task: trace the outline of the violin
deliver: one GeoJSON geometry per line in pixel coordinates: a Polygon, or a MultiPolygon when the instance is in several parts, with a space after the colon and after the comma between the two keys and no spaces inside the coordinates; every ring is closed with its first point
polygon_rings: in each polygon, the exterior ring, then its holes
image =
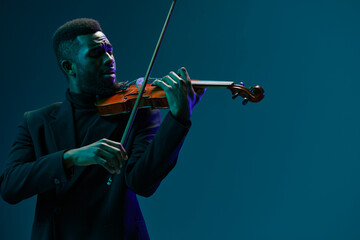
{"type": "MultiPolygon", "coordinates": [[[[114,95],[107,98],[99,99],[94,103],[100,116],[108,116],[125,113],[129,113],[133,108],[136,100],[139,95],[139,84],[134,84],[128,86],[128,87],[119,91],[114,95]]],[[[194,89],[199,88],[219,88],[228,89],[231,91],[233,100],[240,95],[243,99],[242,105],[246,105],[248,101],[255,103],[261,101],[264,97],[264,89],[260,86],[250,87],[250,89],[244,87],[243,83],[238,84],[234,84],[234,82],[225,81],[193,80],[191,82],[194,89]]],[[[140,102],[138,108],[167,108],[169,107],[164,90],[157,86],[147,83],[140,102]]],[[[143,79],[141,78],[137,80],[143,79]]]]}

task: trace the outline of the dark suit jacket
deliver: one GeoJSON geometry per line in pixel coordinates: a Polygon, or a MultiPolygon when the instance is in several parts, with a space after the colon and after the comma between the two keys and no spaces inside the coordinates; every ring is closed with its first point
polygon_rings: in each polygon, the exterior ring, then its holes
{"type": "MultiPolygon", "coordinates": [[[[179,151],[189,126],[185,126],[176,121],[169,112],[159,128],[160,116],[158,110],[143,109],[139,111],[128,139],[125,149],[130,157],[122,169],[120,175],[113,175],[113,182],[110,186],[106,185],[109,174],[105,169],[98,165],[74,168],[74,176],[70,178],[66,175],[62,162],[64,151],[75,148],[74,121],[70,102],[65,101],[34,111],[25,113],[24,121],[19,126],[19,132],[13,145],[4,171],[0,177],[0,193],[5,201],[13,204],[37,194],[37,202],[32,234],[32,239],[64,239],[68,240],[89,239],[148,239],[148,233],[137,201],[136,194],[147,197],[153,194],[162,180],[175,165],[179,151]]],[[[81,145],[87,145],[103,138],[119,141],[129,116],[125,114],[117,117],[99,118],[96,131],[89,129],[81,145]]]]}

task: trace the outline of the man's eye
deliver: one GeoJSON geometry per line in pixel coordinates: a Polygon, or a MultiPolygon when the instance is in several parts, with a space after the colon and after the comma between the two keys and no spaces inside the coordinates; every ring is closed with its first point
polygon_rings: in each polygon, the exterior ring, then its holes
{"type": "Polygon", "coordinates": [[[106,45],[105,48],[106,52],[110,54],[111,56],[113,52],[113,50],[112,46],[106,45]]]}
{"type": "Polygon", "coordinates": [[[93,50],[90,55],[92,57],[98,57],[102,55],[103,53],[104,55],[104,49],[102,48],[98,48],[100,49],[93,50]]]}

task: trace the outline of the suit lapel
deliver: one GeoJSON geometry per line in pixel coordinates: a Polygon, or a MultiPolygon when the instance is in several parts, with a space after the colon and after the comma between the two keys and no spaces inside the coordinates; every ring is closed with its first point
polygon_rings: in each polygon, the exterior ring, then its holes
{"type": "Polygon", "coordinates": [[[55,147],[57,151],[68,149],[72,149],[76,147],[75,132],[73,113],[71,106],[69,101],[64,101],[60,106],[57,112],[53,113],[52,116],[55,119],[49,123],[53,138],[56,146],[55,147]]]}

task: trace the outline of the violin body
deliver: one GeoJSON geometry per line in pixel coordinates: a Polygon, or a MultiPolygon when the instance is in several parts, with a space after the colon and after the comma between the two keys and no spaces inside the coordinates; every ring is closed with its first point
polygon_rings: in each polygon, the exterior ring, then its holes
{"type": "MultiPolygon", "coordinates": [[[[130,85],[129,87],[116,93],[116,94],[108,98],[104,99],[99,99],[95,104],[98,110],[99,116],[107,116],[131,112],[134,105],[139,92],[136,85],[130,85]]],[[[141,100],[140,101],[138,108],[168,108],[168,102],[164,91],[160,88],[156,86],[152,86],[149,82],[146,86],[141,100]]]]}

